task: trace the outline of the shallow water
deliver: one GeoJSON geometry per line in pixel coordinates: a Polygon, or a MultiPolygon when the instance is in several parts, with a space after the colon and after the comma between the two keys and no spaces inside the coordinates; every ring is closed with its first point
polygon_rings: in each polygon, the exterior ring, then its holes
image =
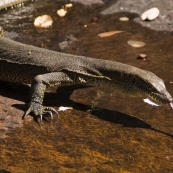
{"type": "MultiPolygon", "coordinates": [[[[173,172],[173,131],[172,122],[173,114],[168,105],[160,107],[153,107],[143,102],[141,98],[130,98],[119,95],[107,89],[98,87],[84,87],[79,85],[65,86],[61,86],[57,88],[50,88],[45,96],[44,105],[56,108],[63,105],[73,107],[73,109],[54,115],[54,119],[51,125],[49,117],[43,122],[41,126],[30,116],[23,121],[21,119],[29,93],[29,89],[28,85],[18,85],[1,82],[0,97],[0,133],[2,138],[0,141],[1,152],[0,157],[0,172],[6,171],[13,172],[123,172],[131,172],[135,173],[146,172],[168,173],[173,172]]],[[[69,9],[67,16],[63,18],[57,16],[56,11],[64,5],[64,1],[50,2],[47,0],[44,3],[39,1],[34,3],[28,4],[25,8],[3,11],[0,13],[0,22],[9,37],[20,42],[63,52],[126,63],[147,70],[152,71],[164,80],[170,94],[173,95],[173,70],[172,45],[173,39],[171,33],[154,31],[143,27],[133,21],[136,15],[128,13],[119,13],[105,16],[99,15],[106,7],[102,5],[85,6],[80,4],[75,3],[73,8],[69,9]],[[52,28],[46,29],[36,29],[33,25],[34,18],[43,14],[47,14],[51,15],[54,21],[52,28]],[[97,36],[100,33],[114,30],[122,30],[126,32],[105,38],[101,38],[97,36]],[[136,40],[145,42],[146,46],[139,48],[133,48],[127,44],[127,40],[136,40]],[[118,18],[126,15],[130,20],[127,22],[120,22],[118,18]],[[146,60],[140,60],[136,57],[142,53],[147,55],[146,60]],[[62,50],[58,43],[63,43],[66,40],[67,46],[62,50]],[[70,40],[69,36],[77,39],[78,41],[70,40]]]]}

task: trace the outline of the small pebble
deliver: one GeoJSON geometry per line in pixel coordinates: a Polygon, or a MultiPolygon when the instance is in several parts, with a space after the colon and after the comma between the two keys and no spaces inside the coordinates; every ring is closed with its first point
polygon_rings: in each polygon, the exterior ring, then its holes
{"type": "Polygon", "coordinates": [[[153,20],[159,16],[160,12],[158,8],[154,7],[155,8],[152,8],[146,11],[141,15],[141,19],[144,20],[153,20]]]}
{"type": "Polygon", "coordinates": [[[65,6],[66,8],[70,8],[74,5],[71,3],[67,4],[65,6]]]}
{"type": "Polygon", "coordinates": [[[129,21],[129,18],[127,17],[120,17],[119,20],[122,21],[129,21]]]}
{"type": "Polygon", "coordinates": [[[52,20],[51,16],[47,15],[43,15],[38,17],[37,17],[34,22],[34,26],[36,27],[43,28],[47,28],[51,27],[53,23],[53,18],[52,20]]]}
{"type": "Polygon", "coordinates": [[[63,50],[67,48],[69,44],[68,45],[68,41],[64,41],[60,43],[59,42],[59,46],[61,50],[63,50]]]}
{"type": "Polygon", "coordinates": [[[99,19],[97,17],[93,17],[92,20],[92,22],[95,22],[99,19]]]}
{"type": "Polygon", "coordinates": [[[66,15],[67,11],[65,9],[61,9],[57,11],[57,13],[60,17],[64,17],[66,15]]]}
{"type": "Polygon", "coordinates": [[[137,59],[146,60],[146,56],[148,55],[145,54],[139,54],[137,58],[137,59]]]}
{"type": "Polygon", "coordinates": [[[108,31],[110,32],[106,32],[98,34],[99,37],[107,37],[117,34],[124,32],[125,31],[108,31]]]}
{"type": "Polygon", "coordinates": [[[140,41],[131,40],[130,39],[127,43],[133,47],[136,47],[137,48],[145,46],[145,43],[140,41]]]}

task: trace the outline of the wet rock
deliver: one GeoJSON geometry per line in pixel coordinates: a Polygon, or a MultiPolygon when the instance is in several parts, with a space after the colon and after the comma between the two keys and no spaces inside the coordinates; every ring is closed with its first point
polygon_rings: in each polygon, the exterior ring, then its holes
{"type": "Polygon", "coordinates": [[[98,18],[96,17],[94,17],[90,20],[93,22],[97,22],[98,20],[98,18]]]}
{"type": "Polygon", "coordinates": [[[105,3],[101,0],[69,0],[72,2],[77,2],[81,3],[85,5],[99,4],[103,4],[105,3]]]}
{"type": "Polygon", "coordinates": [[[145,54],[139,54],[137,57],[137,59],[144,60],[146,60],[147,55],[145,54]]]}
{"type": "Polygon", "coordinates": [[[79,40],[72,35],[69,36],[66,36],[66,39],[71,43],[79,40]]]}
{"type": "Polygon", "coordinates": [[[66,8],[70,8],[73,7],[73,4],[71,3],[65,5],[66,8]]]}
{"type": "Polygon", "coordinates": [[[125,31],[108,31],[110,32],[106,32],[98,34],[99,37],[107,37],[117,34],[124,32],[125,31]]]}
{"type": "Polygon", "coordinates": [[[153,20],[157,18],[159,16],[160,12],[158,8],[154,7],[155,8],[152,8],[146,11],[141,15],[141,19],[144,20],[153,20]]]}
{"type": "Polygon", "coordinates": [[[63,50],[67,48],[68,48],[68,44],[69,46],[68,41],[64,41],[60,43],[59,42],[59,46],[61,50],[63,50]]]}
{"type": "Polygon", "coordinates": [[[12,31],[10,32],[6,31],[5,33],[5,37],[12,39],[16,38],[17,36],[18,38],[18,34],[16,32],[12,31]]]}
{"type": "Polygon", "coordinates": [[[58,16],[63,17],[66,15],[67,11],[68,10],[62,9],[61,9],[57,11],[58,16]]]}
{"type": "Polygon", "coordinates": [[[66,36],[65,39],[66,40],[60,43],[59,44],[60,49],[62,50],[66,49],[74,42],[78,41],[78,39],[71,35],[70,36],[66,36]]]}
{"type": "Polygon", "coordinates": [[[130,46],[138,48],[141,47],[145,46],[145,43],[140,41],[130,40],[127,42],[130,46]]]}
{"type": "Polygon", "coordinates": [[[129,21],[129,18],[127,17],[120,17],[119,20],[122,21],[129,21]]]}
{"type": "Polygon", "coordinates": [[[51,16],[47,15],[43,15],[38,17],[37,17],[34,22],[34,26],[36,27],[43,28],[47,28],[51,27],[53,23],[53,18],[52,20],[51,16]]]}
{"type": "Polygon", "coordinates": [[[171,0],[165,0],[167,1],[159,0],[152,0],[148,1],[144,0],[130,0],[126,1],[122,0],[117,0],[119,1],[114,1],[116,2],[101,12],[101,14],[105,14],[104,15],[116,13],[125,12],[131,13],[138,14],[138,17],[135,17],[133,20],[143,26],[148,27],[152,29],[160,31],[160,30],[164,30],[171,31],[173,30],[173,7],[173,1],[171,0]],[[147,9],[154,8],[152,7],[157,7],[160,11],[161,12],[159,15],[159,20],[154,20],[150,22],[141,21],[140,15],[141,17],[141,12],[145,11],[147,9]]]}

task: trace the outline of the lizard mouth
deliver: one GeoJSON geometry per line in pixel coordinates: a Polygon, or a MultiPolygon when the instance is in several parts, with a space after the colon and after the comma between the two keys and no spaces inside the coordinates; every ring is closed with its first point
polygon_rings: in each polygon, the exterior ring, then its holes
{"type": "Polygon", "coordinates": [[[173,110],[173,103],[171,101],[169,104],[172,110],[173,110]]]}

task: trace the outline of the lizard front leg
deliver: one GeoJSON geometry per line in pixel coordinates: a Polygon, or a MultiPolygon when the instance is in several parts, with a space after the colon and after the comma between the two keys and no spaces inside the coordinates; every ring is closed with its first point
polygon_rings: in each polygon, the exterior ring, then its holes
{"type": "Polygon", "coordinates": [[[73,81],[66,73],[62,72],[52,72],[54,73],[50,73],[39,75],[38,75],[35,77],[31,86],[30,97],[30,102],[27,110],[23,116],[23,120],[29,113],[33,113],[36,116],[40,116],[42,122],[42,116],[44,116],[46,114],[50,114],[52,119],[52,112],[57,112],[56,110],[50,107],[43,107],[42,102],[43,104],[44,94],[48,86],[52,86],[64,84],[73,83],[73,81]]]}

